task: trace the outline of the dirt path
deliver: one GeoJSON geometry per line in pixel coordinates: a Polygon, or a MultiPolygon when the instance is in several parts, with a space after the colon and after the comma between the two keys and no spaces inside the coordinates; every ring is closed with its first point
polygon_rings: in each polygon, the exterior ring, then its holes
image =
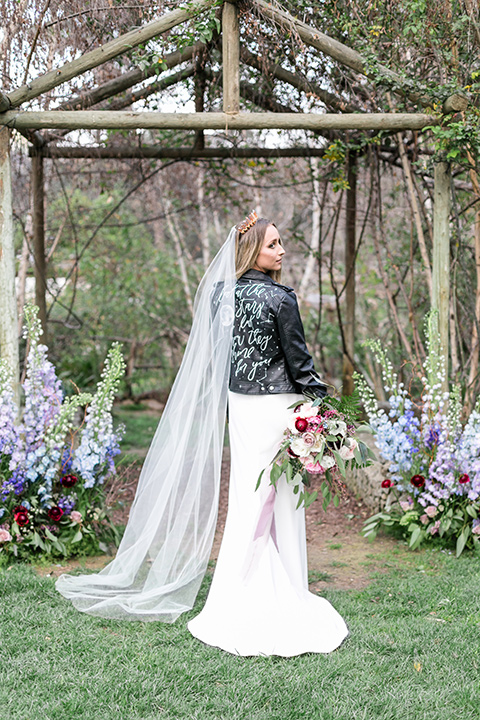
{"type": "MultiPolygon", "coordinates": [[[[311,589],[320,590],[325,587],[340,589],[360,589],[368,585],[372,573],[382,569],[385,564],[385,555],[391,551],[403,555],[406,551],[393,540],[386,538],[377,539],[372,544],[359,534],[364,520],[371,513],[363,503],[347,493],[336,509],[332,502],[325,513],[319,500],[312,504],[306,513],[307,545],[311,589]]],[[[118,484],[113,502],[114,507],[113,518],[116,524],[126,523],[128,512],[134,497],[139,466],[133,466],[125,473],[124,482],[118,484]]],[[[212,553],[212,560],[217,558],[223,532],[228,504],[229,454],[227,448],[223,460],[218,523],[212,553]]],[[[65,563],[39,567],[38,572],[43,575],[56,576],[77,568],[98,570],[105,566],[111,558],[107,556],[83,558],[65,563]]]]}

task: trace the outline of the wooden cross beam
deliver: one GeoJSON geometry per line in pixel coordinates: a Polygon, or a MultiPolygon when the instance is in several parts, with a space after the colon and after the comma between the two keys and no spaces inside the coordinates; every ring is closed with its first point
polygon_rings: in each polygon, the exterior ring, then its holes
{"type": "Polygon", "coordinates": [[[121,111],[36,111],[22,112],[10,111],[0,115],[0,126],[5,125],[17,129],[177,129],[193,130],[289,129],[320,130],[420,130],[430,125],[440,124],[440,117],[431,114],[385,113],[346,114],[286,113],[239,113],[232,115],[214,112],[204,113],[172,113],[121,111]]]}
{"type": "MultiPolygon", "coordinates": [[[[372,72],[366,59],[359,53],[343,43],[300,21],[285,11],[279,9],[266,0],[252,0],[260,12],[278,23],[284,28],[292,28],[305,43],[361,74],[374,79],[377,77],[372,72]]],[[[431,107],[435,100],[412,89],[409,85],[409,81],[383,65],[377,63],[375,71],[396,86],[395,93],[409,98],[412,102],[417,103],[425,107],[431,107]]],[[[468,98],[462,93],[458,92],[447,98],[444,104],[444,113],[457,112],[465,109],[469,104],[468,98]]]]}
{"type": "MultiPolygon", "coordinates": [[[[233,147],[225,148],[210,147],[201,149],[190,147],[177,148],[169,147],[147,146],[134,147],[123,143],[121,145],[108,147],[47,146],[41,150],[44,158],[93,159],[137,159],[141,158],[156,159],[220,159],[243,158],[260,158],[323,157],[325,148],[298,147],[286,148],[237,148],[233,147]]],[[[30,147],[29,152],[32,155],[38,151],[30,147]]]]}
{"type": "MultiPolygon", "coordinates": [[[[161,18],[129,32],[85,54],[66,64],[39,77],[5,96],[11,108],[17,107],[23,103],[32,99],[120,55],[187,20],[191,17],[203,11],[212,4],[212,0],[192,0],[187,7],[179,8],[165,14],[161,18]]],[[[5,103],[0,96],[0,108],[4,108],[5,103]]]]}

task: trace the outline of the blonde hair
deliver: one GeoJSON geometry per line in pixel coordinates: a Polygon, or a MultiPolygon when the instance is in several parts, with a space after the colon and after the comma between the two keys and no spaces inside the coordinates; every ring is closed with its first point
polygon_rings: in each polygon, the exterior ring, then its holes
{"type": "MultiPolygon", "coordinates": [[[[241,277],[244,273],[253,268],[263,245],[267,228],[271,225],[276,226],[275,224],[264,218],[259,218],[254,225],[245,232],[241,234],[237,229],[235,253],[236,274],[237,278],[241,277]]],[[[267,273],[275,282],[281,282],[281,270],[274,270],[267,273]]]]}

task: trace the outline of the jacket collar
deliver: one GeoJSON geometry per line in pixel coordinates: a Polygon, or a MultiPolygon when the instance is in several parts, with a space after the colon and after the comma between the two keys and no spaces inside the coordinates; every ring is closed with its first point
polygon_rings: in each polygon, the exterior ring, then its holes
{"type": "Polygon", "coordinates": [[[238,280],[244,280],[242,279],[251,280],[257,282],[265,282],[270,284],[274,282],[272,278],[267,274],[261,271],[254,269],[248,269],[238,280]]]}

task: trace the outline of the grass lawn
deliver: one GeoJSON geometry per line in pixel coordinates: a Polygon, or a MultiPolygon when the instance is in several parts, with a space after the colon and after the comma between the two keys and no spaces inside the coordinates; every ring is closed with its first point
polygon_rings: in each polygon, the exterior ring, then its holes
{"type": "Polygon", "coordinates": [[[209,579],[204,584],[195,609],[187,616],[183,616],[174,624],[107,621],[80,614],[55,591],[53,578],[37,576],[31,567],[16,566],[0,571],[1,602],[0,607],[1,658],[0,671],[0,720],[177,720],[183,718],[195,720],[297,720],[301,719],[428,720],[478,720],[480,713],[480,573],[478,556],[464,555],[458,560],[440,551],[425,551],[403,558],[392,553],[386,560],[386,571],[374,577],[370,587],[361,591],[327,590],[324,594],[347,620],[351,635],[338,650],[329,656],[309,654],[295,658],[240,658],[201,644],[189,635],[185,622],[198,611],[206,595],[209,579]]]}

